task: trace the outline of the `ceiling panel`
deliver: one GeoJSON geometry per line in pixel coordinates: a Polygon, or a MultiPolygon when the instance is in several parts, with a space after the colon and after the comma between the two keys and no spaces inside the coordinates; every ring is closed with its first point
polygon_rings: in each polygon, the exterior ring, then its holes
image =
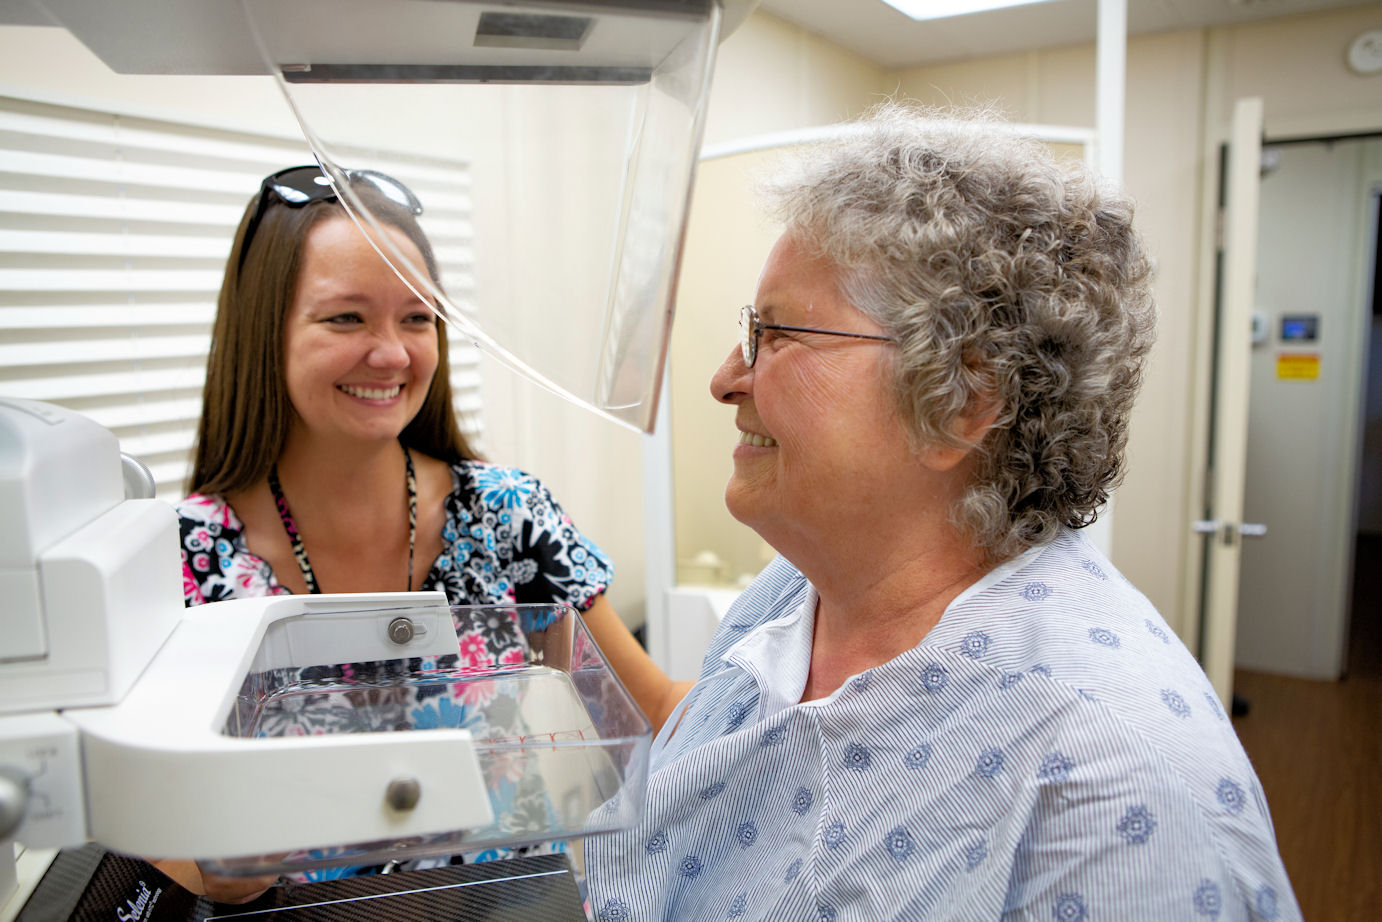
{"type": "MultiPolygon", "coordinates": [[[[1056,0],[942,20],[916,22],[879,0],[761,0],[759,10],[797,25],[888,68],[902,68],[1070,44],[1092,42],[1095,36],[1097,0],[1056,0]]],[[[1359,0],[1128,0],[1129,33],[1133,35],[1223,24],[1360,5],[1359,0]]]]}

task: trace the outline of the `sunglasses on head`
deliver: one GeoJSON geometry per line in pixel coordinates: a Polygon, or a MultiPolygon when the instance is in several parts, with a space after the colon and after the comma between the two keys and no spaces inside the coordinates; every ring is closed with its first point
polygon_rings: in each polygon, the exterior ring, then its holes
{"type": "MultiPolygon", "coordinates": [[[[300,208],[312,202],[338,200],[337,191],[330,177],[317,165],[305,165],[286,168],[264,178],[261,184],[257,206],[246,228],[240,251],[238,269],[243,269],[244,260],[257,229],[269,206],[275,201],[294,208],[300,208]]],[[[367,169],[343,171],[348,183],[363,184],[417,217],[423,213],[422,205],[412,191],[399,181],[383,173],[367,169]]]]}

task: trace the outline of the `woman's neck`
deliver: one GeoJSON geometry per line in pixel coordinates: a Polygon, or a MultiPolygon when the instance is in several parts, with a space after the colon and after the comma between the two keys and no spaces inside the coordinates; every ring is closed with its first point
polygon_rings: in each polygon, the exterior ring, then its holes
{"type": "Polygon", "coordinates": [[[341,446],[290,436],[276,463],[279,478],[294,510],[312,508],[318,515],[329,514],[332,509],[359,514],[377,514],[377,510],[394,510],[398,507],[404,479],[405,463],[400,442],[389,440],[341,446]],[[352,502],[345,504],[340,502],[341,496],[349,496],[352,502]]]}
{"type": "Polygon", "coordinates": [[[918,645],[938,622],[951,602],[990,569],[983,552],[946,519],[931,521],[916,515],[891,522],[874,522],[873,527],[851,540],[841,537],[805,544],[799,555],[785,554],[814,585],[820,597],[813,632],[812,663],[803,700],[827,696],[852,675],[890,660],[918,645]]]}

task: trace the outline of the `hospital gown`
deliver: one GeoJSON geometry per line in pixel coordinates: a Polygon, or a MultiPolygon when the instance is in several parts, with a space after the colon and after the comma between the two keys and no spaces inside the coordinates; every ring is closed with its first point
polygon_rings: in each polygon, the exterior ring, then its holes
{"type": "Polygon", "coordinates": [[[654,919],[976,920],[1283,920],[1299,918],[1259,782],[1202,670],[1152,607],[1078,532],[1064,531],[1053,543],[1008,562],[962,593],[917,648],[853,677],[827,699],[799,703],[809,664],[816,593],[800,573],[779,557],[731,608],[712,643],[698,684],[654,744],[643,820],[630,832],[590,840],[585,848],[592,911],[600,922],[654,919]]]}

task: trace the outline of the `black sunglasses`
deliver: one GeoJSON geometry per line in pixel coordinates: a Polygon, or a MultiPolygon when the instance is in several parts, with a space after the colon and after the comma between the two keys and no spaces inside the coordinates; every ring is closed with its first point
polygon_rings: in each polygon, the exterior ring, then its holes
{"type": "MultiPolygon", "coordinates": [[[[257,206],[246,228],[240,251],[237,272],[242,269],[246,255],[259,225],[270,204],[277,201],[294,208],[299,208],[316,201],[338,200],[338,194],[330,177],[317,165],[305,165],[286,168],[268,176],[261,183],[257,206]]],[[[397,180],[383,173],[367,169],[343,171],[349,183],[365,183],[385,198],[417,216],[423,214],[423,207],[413,192],[397,180]]]]}

